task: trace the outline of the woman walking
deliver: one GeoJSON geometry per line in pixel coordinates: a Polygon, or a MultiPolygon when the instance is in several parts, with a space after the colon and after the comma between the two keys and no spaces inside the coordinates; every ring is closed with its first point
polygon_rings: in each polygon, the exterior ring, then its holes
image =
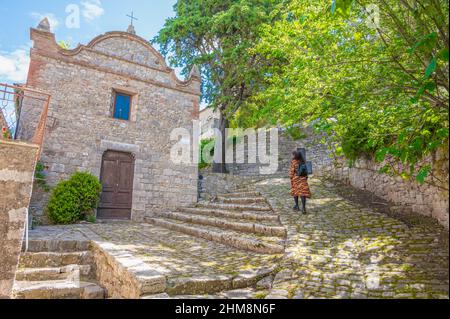
{"type": "Polygon", "coordinates": [[[311,194],[310,189],[308,183],[308,174],[299,170],[302,164],[306,165],[306,162],[302,153],[298,151],[293,151],[293,157],[290,168],[289,174],[291,181],[291,193],[294,198],[295,202],[294,211],[300,211],[299,204],[299,198],[301,198],[302,204],[302,210],[303,214],[306,214],[306,202],[307,198],[311,198],[311,194]]]}

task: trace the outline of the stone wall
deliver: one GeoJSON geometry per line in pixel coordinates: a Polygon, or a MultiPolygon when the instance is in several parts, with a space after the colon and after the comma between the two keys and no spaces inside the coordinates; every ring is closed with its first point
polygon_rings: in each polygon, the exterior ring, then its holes
{"type": "Polygon", "coordinates": [[[7,141],[0,139],[0,208],[0,299],[5,298],[10,298],[23,241],[25,225],[32,187],[36,158],[38,151],[38,147],[34,145],[7,141]]]}
{"type": "Polygon", "coordinates": [[[199,190],[201,199],[209,199],[216,196],[218,194],[222,194],[232,192],[237,188],[242,185],[242,180],[237,176],[227,174],[213,173],[208,170],[201,170],[201,179],[199,183],[199,190]]]}
{"type": "MultiPolygon", "coordinates": [[[[135,35],[123,32],[109,32],[94,39],[86,46],[82,45],[73,50],[64,50],[57,45],[53,34],[46,30],[31,29],[33,44],[27,86],[47,92],[52,95],[41,161],[44,165],[47,182],[51,188],[77,171],[87,171],[100,178],[103,153],[107,151],[128,152],[135,156],[135,166],[132,205],[132,220],[141,221],[146,215],[177,206],[190,205],[197,200],[198,167],[194,164],[176,165],[170,160],[170,150],[176,142],[170,140],[172,129],[185,127],[192,135],[193,127],[192,120],[198,119],[200,88],[200,78],[198,74],[192,73],[187,81],[178,80],[172,69],[168,68],[162,56],[145,40],[135,35]],[[115,90],[132,95],[131,115],[129,121],[113,119],[113,98],[115,90]]],[[[19,138],[28,134],[28,127],[33,127],[33,120],[39,120],[29,109],[34,109],[24,101],[19,129],[19,138]]],[[[36,219],[44,222],[43,211],[48,195],[38,190],[33,194],[31,209],[36,219]]]]}
{"type": "MultiPolygon", "coordinates": [[[[322,141],[322,136],[317,134],[310,128],[298,128],[301,139],[294,139],[284,130],[280,130],[278,136],[278,169],[275,175],[287,175],[292,158],[292,152],[299,148],[306,148],[307,152],[307,160],[313,162],[313,169],[315,174],[319,174],[323,169],[331,164],[330,152],[328,149],[328,145],[322,141]]],[[[244,143],[245,157],[244,155],[245,163],[243,164],[235,163],[227,165],[227,168],[231,174],[241,176],[256,176],[260,175],[260,168],[266,166],[266,165],[260,163],[257,156],[257,163],[248,163],[248,158],[259,154],[249,154],[249,150],[246,139],[243,139],[238,142],[244,143]]],[[[271,145],[269,137],[267,137],[266,148],[269,151],[271,145]]]]}
{"type": "Polygon", "coordinates": [[[413,212],[422,215],[433,217],[442,225],[449,230],[449,193],[448,189],[449,175],[449,159],[448,146],[437,151],[435,155],[425,160],[424,163],[428,163],[432,165],[433,169],[432,177],[426,179],[426,183],[422,185],[413,180],[404,180],[400,177],[395,177],[384,174],[380,174],[379,170],[385,165],[369,159],[360,159],[350,168],[344,159],[335,159],[332,166],[328,166],[328,171],[324,172],[324,176],[339,180],[360,189],[369,191],[382,198],[394,204],[394,209],[399,212],[413,212]]]}

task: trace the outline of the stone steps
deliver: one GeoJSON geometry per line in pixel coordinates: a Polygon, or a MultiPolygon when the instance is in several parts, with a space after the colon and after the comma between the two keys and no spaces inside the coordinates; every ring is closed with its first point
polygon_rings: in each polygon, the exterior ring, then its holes
{"type": "Polygon", "coordinates": [[[216,227],[203,225],[194,225],[186,222],[175,220],[168,220],[160,218],[146,218],[146,221],[158,226],[208,240],[231,246],[240,249],[265,254],[282,254],[284,251],[284,242],[280,237],[259,236],[253,233],[252,235],[236,231],[229,230],[225,230],[216,227]]]}
{"type": "Polygon", "coordinates": [[[244,204],[242,205],[251,204],[265,204],[266,202],[265,198],[263,197],[231,197],[217,196],[216,198],[218,202],[228,204],[244,204]]]}
{"type": "Polygon", "coordinates": [[[162,212],[145,220],[158,226],[208,240],[216,242],[240,249],[265,254],[282,254],[284,250],[284,240],[287,235],[287,229],[280,224],[279,216],[275,214],[266,200],[258,191],[241,190],[228,194],[218,195],[213,202],[200,202],[195,207],[181,208],[174,212],[162,212]]]}
{"type": "MultiPolygon", "coordinates": [[[[56,241],[48,247],[54,250],[61,251],[65,246],[70,252],[59,252],[51,251],[22,253],[16,275],[16,280],[13,289],[13,297],[17,299],[105,299],[105,289],[90,281],[96,277],[95,265],[91,251],[73,251],[81,244],[74,242],[64,242],[56,243],[56,241]]],[[[48,245],[49,242],[42,244],[36,243],[30,246],[33,250],[37,250],[41,245],[48,245]]],[[[83,243],[81,246],[86,247],[83,243]]]]}
{"type": "Polygon", "coordinates": [[[266,205],[258,204],[251,205],[249,204],[245,205],[241,204],[233,204],[219,203],[203,202],[199,202],[196,207],[201,208],[215,209],[222,210],[243,211],[256,211],[271,212],[272,210],[269,205],[265,204],[266,205]]]}
{"type": "MultiPolygon", "coordinates": [[[[73,252],[88,251],[90,248],[90,242],[85,240],[29,240],[28,244],[28,248],[27,252],[73,252]]],[[[23,250],[25,250],[25,243],[23,246],[23,250]]]]}
{"type": "Polygon", "coordinates": [[[230,221],[224,218],[210,217],[200,216],[191,214],[171,212],[157,214],[161,217],[171,220],[176,220],[193,224],[217,227],[226,230],[232,230],[264,235],[271,236],[275,236],[285,238],[287,234],[286,230],[283,226],[266,225],[254,223],[242,222],[230,221]]]}
{"type": "Polygon", "coordinates": [[[79,282],[64,280],[52,280],[48,281],[16,281],[13,290],[14,291],[13,295],[15,299],[105,299],[105,293],[104,289],[95,284],[86,282],[79,282]]]}
{"type": "Polygon", "coordinates": [[[238,212],[234,211],[224,210],[205,208],[181,208],[177,211],[182,212],[189,213],[197,215],[201,215],[213,217],[218,217],[237,220],[246,220],[263,222],[267,221],[268,222],[275,222],[279,223],[279,216],[272,213],[267,213],[255,211],[254,212],[250,211],[246,211],[238,212]]]}
{"type": "Polygon", "coordinates": [[[49,252],[29,252],[21,254],[19,265],[20,268],[40,268],[59,267],[73,265],[88,265],[92,264],[93,260],[92,254],[88,251],[83,251],[79,252],[69,252],[65,253],[49,252]]]}
{"type": "Polygon", "coordinates": [[[68,266],[60,267],[38,268],[22,268],[17,270],[16,277],[16,281],[34,281],[57,280],[65,280],[69,277],[75,276],[79,273],[80,277],[89,278],[93,278],[93,273],[91,265],[70,265],[68,266]]]}

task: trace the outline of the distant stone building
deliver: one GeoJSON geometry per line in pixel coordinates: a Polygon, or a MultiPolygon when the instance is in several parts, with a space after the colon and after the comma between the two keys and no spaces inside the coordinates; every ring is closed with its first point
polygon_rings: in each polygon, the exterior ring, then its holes
{"type": "MultiPolygon", "coordinates": [[[[65,50],[58,46],[46,18],[35,29],[31,29],[31,38],[34,44],[31,50],[31,62],[26,86],[47,92],[52,96],[46,130],[45,139],[41,161],[46,168],[47,181],[52,187],[77,171],[89,171],[102,181],[103,190],[97,217],[105,219],[129,219],[140,221],[147,215],[174,207],[189,205],[197,200],[198,168],[196,164],[176,165],[170,160],[171,149],[176,142],[170,140],[172,129],[185,128],[192,134],[192,121],[198,119],[201,78],[196,66],[186,81],[179,80],[172,69],[167,66],[163,57],[144,39],[136,35],[132,27],[126,32],[109,32],[95,38],[87,45],[80,45],[72,50],[65,50]]],[[[33,106],[24,101],[21,107],[18,128],[19,138],[28,134],[38,118],[33,106]]],[[[40,220],[48,195],[35,187],[31,205],[32,213],[40,220]]]]}
{"type": "Polygon", "coordinates": [[[200,111],[200,115],[199,118],[201,122],[201,131],[202,139],[206,139],[213,138],[215,134],[214,133],[214,129],[219,126],[218,125],[218,121],[220,120],[220,114],[218,111],[214,111],[213,108],[208,107],[200,111]]]}

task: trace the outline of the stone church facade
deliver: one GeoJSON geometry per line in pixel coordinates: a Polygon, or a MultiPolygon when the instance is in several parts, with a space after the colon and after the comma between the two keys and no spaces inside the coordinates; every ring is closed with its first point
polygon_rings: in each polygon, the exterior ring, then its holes
{"type": "MultiPolygon", "coordinates": [[[[46,182],[52,187],[77,171],[88,171],[99,178],[103,185],[103,192],[98,214],[99,218],[128,219],[139,221],[155,212],[192,204],[197,201],[198,168],[196,164],[175,165],[170,159],[171,149],[176,142],[170,140],[172,129],[184,128],[190,131],[192,136],[193,126],[192,121],[198,119],[201,76],[195,67],[186,81],[179,80],[172,69],[167,66],[163,57],[144,39],[136,35],[133,28],[125,32],[111,32],[98,36],[86,45],[80,45],[72,50],[62,49],[56,42],[47,20],[43,20],[36,29],[31,29],[33,44],[27,86],[50,93],[52,97],[50,105],[41,162],[45,165],[46,182]]],[[[18,130],[19,137],[26,136],[37,119],[33,106],[23,101],[21,109],[18,130]]],[[[30,209],[36,219],[46,221],[42,217],[48,194],[35,187],[30,209]]]]}

